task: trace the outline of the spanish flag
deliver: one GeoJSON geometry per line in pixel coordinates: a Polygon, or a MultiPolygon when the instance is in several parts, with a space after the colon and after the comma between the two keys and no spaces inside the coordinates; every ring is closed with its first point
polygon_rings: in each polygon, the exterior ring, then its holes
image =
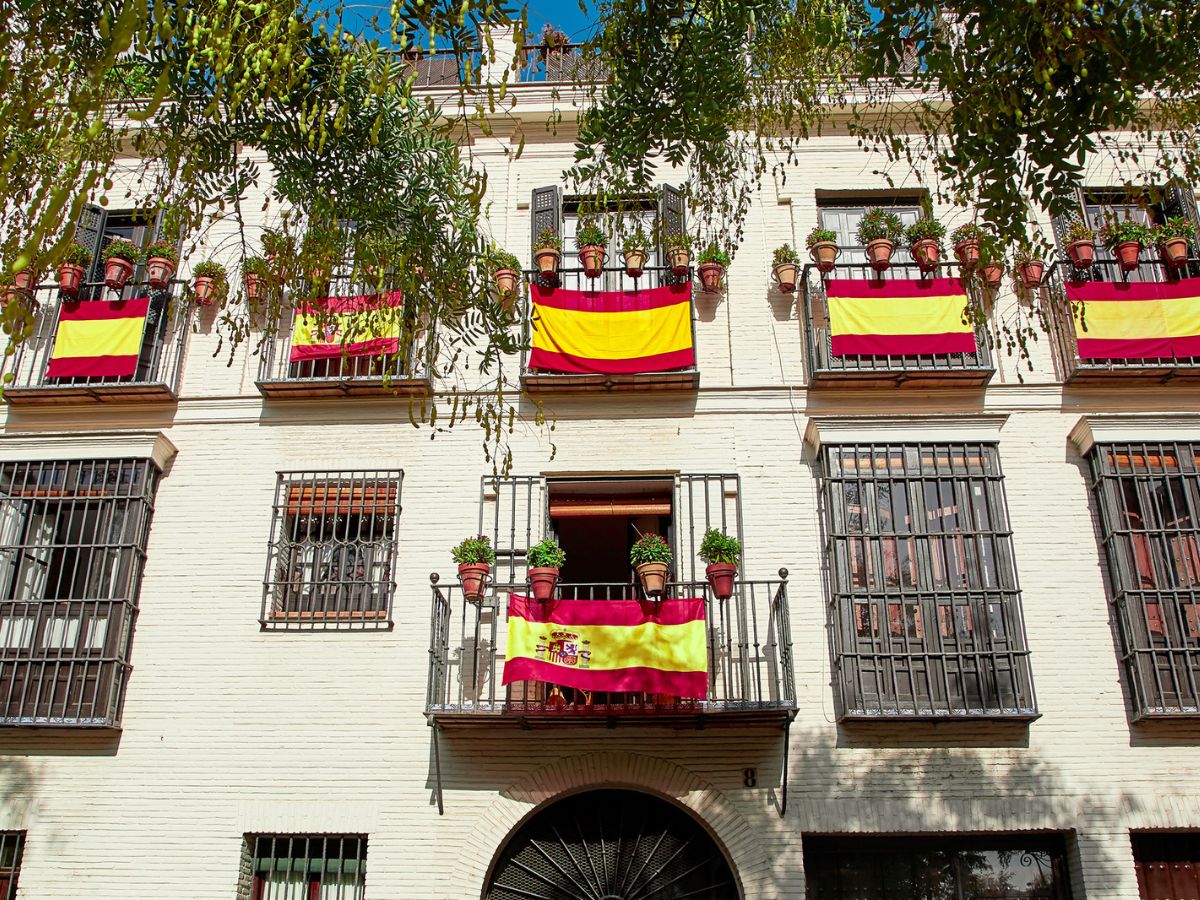
{"type": "Polygon", "coordinates": [[[864,355],[904,356],[976,352],[976,340],[973,328],[966,320],[967,295],[960,278],[933,278],[922,280],[901,279],[887,280],[829,279],[826,284],[833,356],[864,355]]]}
{"type": "Polygon", "coordinates": [[[702,598],[655,601],[627,600],[560,600],[543,602],[512,593],[509,600],[507,649],[502,683],[524,680],[543,681],[587,691],[629,691],[668,694],[674,697],[704,699],[707,695],[707,645],[704,602],[702,598]]]}
{"type": "Polygon", "coordinates": [[[149,306],[149,297],[117,301],[70,301],[62,304],[46,376],[52,378],[75,377],[121,377],[135,375],[149,306]]]}
{"type": "Polygon", "coordinates": [[[297,308],[293,329],[289,361],[293,363],[313,359],[330,359],[345,356],[368,356],[392,354],[398,352],[402,314],[402,291],[393,291],[385,294],[326,298],[303,304],[297,308]]]}
{"type": "Polygon", "coordinates": [[[1081,359],[1162,359],[1200,357],[1200,278],[1188,278],[1166,283],[1068,282],[1066,287],[1074,318],[1078,355],[1081,359]]]}
{"type": "Polygon", "coordinates": [[[695,364],[691,325],[690,282],[641,290],[603,292],[556,289],[535,284],[532,289],[534,314],[530,367],[547,372],[593,374],[632,374],[690,368],[695,364]]]}

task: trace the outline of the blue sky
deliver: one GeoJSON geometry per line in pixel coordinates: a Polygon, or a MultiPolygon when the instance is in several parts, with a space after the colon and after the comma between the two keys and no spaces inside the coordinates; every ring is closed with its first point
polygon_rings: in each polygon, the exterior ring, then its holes
{"type": "MultiPolygon", "coordinates": [[[[576,42],[584,40],[589,37],[594,26],[596,3],[592,0],[584,0],[585,9],[581,9],[579,0],[526,0],[527,15],[531,32],[538,35],[545,24],[551,23],[566,33],[571,41],[576,42]]],[[[348,28],[356,30],[361,27],[374,15],[384,16],[388,8],[388,0],[344,0],[345,6],[344,20],[348,28]]],[[[335,0],[310,0],[315,8],[331,9],[335,4],[335,0]]],[[[515,6],[521,0],[513,0],[515,6]]]]}

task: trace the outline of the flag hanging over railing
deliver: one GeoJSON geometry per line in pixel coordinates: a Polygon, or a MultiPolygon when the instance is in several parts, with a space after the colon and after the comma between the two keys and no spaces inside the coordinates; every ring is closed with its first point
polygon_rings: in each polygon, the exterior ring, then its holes
{"type": "Polygon", "coordinates": [[[690,282],[641,290],[619,291],[579,291],[533,285],[531,293],[534,315],[529,367],[549,372],[588,374],[631,374],[691,368],[695,363],[691,323],[690,282]]]}
{"type": "Polygon", "coordinates": [[[326,298],[302,304],[297,308],[293,329],[289,361],[294,363],[314,359],[330,359],[345,356],[361,356],[384,355],[398,352],[402,314],[402,291],[393,291],[384,294],[326,298]]]}
{"type": "Polygon", "coordinates": [[[52,378],[73,377],[121,377],[135,375],[149,306],[149,298],[136,298],[119,301],[80,301],[64,302],[61,307],[54,342],[45,376],[52,378]]]}
{"type": "Polygon", "coordinates": [[[562,600],[543,602],[512,593],[509,600],[507,648],[502,683],[524,680],[542,681],[588,691],[631,691],[666,694],[683,698],[705,699],[707,692],[707,644],[704,600],[700,598],[653,601],[629,600],[562,600]]]}
{"type": "Polygon", "coordinates": [[[831,279],[825,282],[833,356],[864,355],[908,356],[976,352],[976,339],[972,325],[965,321],[968,298],[960,278],[931,278],[922,280],[903,279],[889,280],[831,279]]]}
{"type": "Polygon", "coordinates": [[[1074,321],[1079,359],[1160,359],[1200,357],[1200,278],[1187,278],[1172,282],[1067,282],[1066,289],[1074,321]]]}

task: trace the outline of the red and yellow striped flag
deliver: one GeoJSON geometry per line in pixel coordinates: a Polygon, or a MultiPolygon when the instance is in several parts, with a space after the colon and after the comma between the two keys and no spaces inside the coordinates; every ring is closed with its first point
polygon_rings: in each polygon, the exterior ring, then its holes
{"type": "Polygon", "coordinates": [[[149,306],[149,297],[117,301],[80,301],[64,302],[61,307],[54,343],[46,373],[47,377],[120,377],[135,375],[149,306]]]}
{"type": "Polygon", "coordinates": [[[289,361],[293,363],[313,359],[329,359],[344,356],[384,355],[398,352],[402,314],[402,291],[393,291],[384,294],[326,298],[303,304],[297,309],[293,329],[289,361]]]}
{"type": "Polygon", "coordinates": [[[1160,359],[1200,357],[1200,278],[1188,278],[1166,283],[1068,282],[1066,286],[1075,323],[1078,355],[1081,359],[1160,359]]]}
{"type": "Polygon", "coordinates": [[[826,284],[833,356],[876,355],[900,356],[976,352],[976,340],[973,327],[964,321],[968,298],[959,278],[932,278],[924,280],[899,279],[887,280],[829,279],[826,284]]]}
{"type": "Polygon", "coordinates": [[[543,681],[587,691],[631,691],[666,694],[683,698],[705,699],[707,692],[707,644],[704,602],[702,598],[649,601],[560,600],[545,603],[512,593],[509,604],[507,649],[502,683],[524,680],[543,681]]]}
{"type": "Polygon", "coordinates": [[[690,282],[634,291],[582,291],[533,286],[532,295],[535,315],[529,367],[549,372],[589,374],[631,374],[689,368],[695,364],[691,325],[690,282]]]}

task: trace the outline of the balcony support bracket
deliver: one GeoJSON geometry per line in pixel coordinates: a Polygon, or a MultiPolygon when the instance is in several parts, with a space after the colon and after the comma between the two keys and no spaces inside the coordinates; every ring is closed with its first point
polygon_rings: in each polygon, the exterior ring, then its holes
{"type": "Polygon", "coordinates": [[[787,805],[788,769],[790,750],[790,734],[791,718],[784,723],[783,730],[782,767],[780,792],[777,807],[779,818],[785,818],[787,805]]]}

